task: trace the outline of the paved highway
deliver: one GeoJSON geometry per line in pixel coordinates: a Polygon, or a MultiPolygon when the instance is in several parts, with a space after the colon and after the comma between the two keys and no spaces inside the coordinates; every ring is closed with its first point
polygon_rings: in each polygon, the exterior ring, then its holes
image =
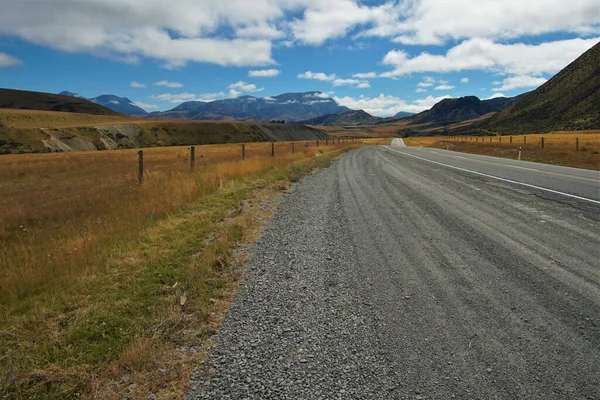
{"type": "Polygon", "coordinates": [[[333,166],[302,181],[284,201],[256,246],[244,281],[218,335],[208,363],[200,370],[189,398],[376,399],[600,399],[600,204],[598,172],[594,172],[436,150],[394,147],[364,147],[341,157],[333,166]]]}

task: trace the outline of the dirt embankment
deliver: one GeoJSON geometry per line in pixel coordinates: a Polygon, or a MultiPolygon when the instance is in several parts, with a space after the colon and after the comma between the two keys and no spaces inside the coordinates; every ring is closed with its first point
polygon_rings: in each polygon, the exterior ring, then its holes
{"type": "Polygon", "coordinates": [[[267,123],[188,121],[154,121],[148,122],[68,127],[19,128],[0,125],[0,144],[3,153],[51,151],[85,151],[180,145],[191,145],[252,142],[304,140],[324,140],[329,136],[321,130],[299,124],[285,124],[267,123]]]}

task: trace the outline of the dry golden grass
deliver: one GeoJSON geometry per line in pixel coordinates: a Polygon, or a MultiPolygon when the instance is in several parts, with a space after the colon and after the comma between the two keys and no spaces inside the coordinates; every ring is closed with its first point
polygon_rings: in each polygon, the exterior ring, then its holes
{"type": "Polygon", "coordinates": [[[408,146],[421,147],[449,148],[453,150],[516,159],[520,147],[522,151],[522,159],[527,160],[588,169],[600,170],[600,131],[576,131],[574,132],[555,132],[547,134],[529,135],[495,136],[480,137],[470,136],[447,136],[413,137],[403,139],[408,146]],[[577,138],[580,142],[577,150],[576,143],[577,138]],[[542,149],[542,137],[545,141],[542,149]]]}
{"type": "Polygon", "coordinates": [[[78,113],[12,109],[0,109],[0,123],[8,127],[25,129],[36,128],[61,128],[82,126],[117,124],[138,123],[145,120],[139,118],[122,116],[108,116],[78,113]]]}
{"type": "MultiPolygon", "coordinates": [[[[303,174],[352,146],[351,142],[325,146],[312,141],[307,148],[303,142],[288,143],[275,143],[275,157],[271,157],[271,143],[246,143],[246,159],[241,161],[241,144],[196,146],[196,167],[190,171],[188,147],[144,148],[145,174],[143,185],[137,183],[137,150],[76,153],[9,155],[0,157],[0,349],[0,370],[15,370],[17,398],[62,398],[146,398],[150,392],[162,398],[180,398],[194,368],[205,352],[209,336],[215,329],[233,291],[240,272],[231,266],[236,257],[232,250],[238,243],[256,237],[267,212],[252,205],[286,187],[298,169],[303,174]],[[196,351],[182,352],[177,348],[195,343],[196,351]]],[[[378,139],[368,139],[365,144],[385,143],[378,139]]]]}

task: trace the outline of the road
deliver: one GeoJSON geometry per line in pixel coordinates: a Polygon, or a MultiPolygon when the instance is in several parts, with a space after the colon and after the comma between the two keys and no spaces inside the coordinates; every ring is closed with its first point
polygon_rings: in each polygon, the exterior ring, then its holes
{"type": "Polygon", "coordinates": [[[256,246],[246,276],[217,336],[209,361],[200,368],[188,398],[366,399],[600,399],[600,203],[598,173],[443,151],[395,147],[364,147],[341,157],[334,165],[305,179],[284,201],[256,246]]]}

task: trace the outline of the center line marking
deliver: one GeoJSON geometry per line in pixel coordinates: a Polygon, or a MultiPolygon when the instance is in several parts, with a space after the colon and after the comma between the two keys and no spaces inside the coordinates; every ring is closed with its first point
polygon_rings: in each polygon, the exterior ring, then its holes
{"type": "Polygon", "coordinates": [[[577,199],[597,204],[600,204],[600,201],[595,200],[571,194],[558,191],[529,184],[495,176],[459,167],[431,160],[421,157],[395,150],[385,146],[384,148],[391,151],[407,156],[450,168],[479,175],[498,180],[532,188],[577,199]]]}

